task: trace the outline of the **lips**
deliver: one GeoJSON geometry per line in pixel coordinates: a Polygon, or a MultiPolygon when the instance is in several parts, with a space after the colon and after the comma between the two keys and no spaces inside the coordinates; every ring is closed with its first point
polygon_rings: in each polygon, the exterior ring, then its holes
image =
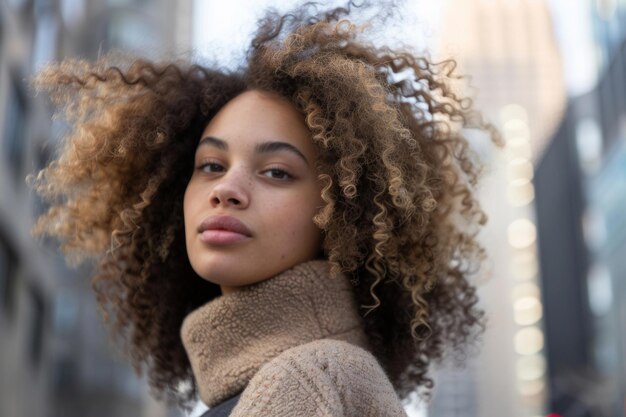
{"type": "Polygon", "coordinates": [[[212,216],[203,221],[198,228],[199,240],[214,247],[224,246],[229,247],[232,245],[247,241],[253,236],[250,230],[240,221],[234,217],[226,216],[212,216]]]}

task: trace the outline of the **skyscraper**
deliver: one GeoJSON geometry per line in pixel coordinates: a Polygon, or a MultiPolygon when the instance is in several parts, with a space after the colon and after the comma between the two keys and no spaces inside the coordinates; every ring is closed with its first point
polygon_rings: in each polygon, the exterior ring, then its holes
{"type": "Polygon", "coordinates": [[[65,127],[61,121],[51,121],[51,108],[45,97],[35,96],[28,86],[28,79],[48,62],[70,56],[92,59],[113,48],[155,57],[187,50],[190,46],[190,1],[171,2],[163,0],[113,0],[106,2],[91,0],[7,0],[0,3],[0,317],[0,413],[3,417],[52,416],[178,415],[149,399],[145,382],[134,376],[128,364],[116,353],[108,340],[91,291],[89,280],[92,264],[76,270],[68,269],[58,254],[56,243],[48,240],[37,242],[30,237],[29,228],[46,207],[25,185],[25,176],[43,167],[51,158],[65,127]]]}

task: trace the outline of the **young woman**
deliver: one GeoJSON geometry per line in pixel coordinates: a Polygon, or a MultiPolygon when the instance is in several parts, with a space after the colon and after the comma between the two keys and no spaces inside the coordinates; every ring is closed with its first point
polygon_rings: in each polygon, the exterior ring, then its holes
{"type": "Polygon", "coordinates": [[[470,101],[456,95],[450,88],[452,62],[437,65],[410,52],[372,46],[363,39],[364,33],[344,19],[350,8],[321,13],[309,4],[290,16],[267,15],[261,22],[244,66],[235,72],[178,63],[157,64],[143,60],[115,64],[110,56],[94,63],[67,60],[40,73],[35,84],[49,92],[73,126],[56,159],[34,179],[33,185],[52,205],[33,230],[60,238],[62,251],[74,262],[93,256],[99,261],[93,279],[98,302],[114,337],[119,335],[137,372],[146,371],[154,394],[188,408],[198,393],[213,415],[252,416],[404,416],[403,402],[413,390],[426,394],[433,384],[427,369],[449,349],[460,350],[484,326],[471,278],[484,254],[474,235],[487,220],[473,194],[480,167],[458,127],[490,128],[472,110],[470,101]]]}

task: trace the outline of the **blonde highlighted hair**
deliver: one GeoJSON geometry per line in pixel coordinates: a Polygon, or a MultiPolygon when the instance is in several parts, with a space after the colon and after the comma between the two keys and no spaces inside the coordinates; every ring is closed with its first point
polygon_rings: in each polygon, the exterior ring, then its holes
{"type": "Polygon", "coordinates": [[[474,194],[481,167],[466,138],[453,125],[483,129],[497,142],[496,132],[473,111],[471,100],[457,95],[450,86],[456,78],[453,60],[437,64],[410,51],[371,46],[346,18],[351,7],[318,12],[315,5],[307,4],[291,15],[267,14],[260,24],[242,68],[232,72],[178,62],[158,63],[142,60],[113,64],[108,56],[94,62],[66,61],[50,66],[36,77],[35,86],[49,93],[73,128],[63,142],[58,158],[33,178],[33,187],[50,202],[50,209],[37,221],[33,232],[57,237],[66,256],[77,261],[93,256],[99,263],[92,280],[99,305],[113,335],[119,335],[137,372],[146,371],[154,392],[187,407],[197,394],[192,371],[178,334],[183,318],[191,311],[220,294],[219,287],[198,277],[190,266],[185,249],[182,202],[184,190],[191,175],[196,144],[207,122],[230,100],[247,89],[269,90],[291,101],[301,111],[319,153],[318,171],[325,184],[321,195],[326,205],[314,220],[325,233],[323,250],[334,271],[350,275],[374,352],[402,399],[419,386],[425,393],[433,385],[427,369],[450,348],[459,351],[484,327],[484,313],[478,308],[475,288],[470,279],[486,256],[475,235],[487,219],[474,194]]]}

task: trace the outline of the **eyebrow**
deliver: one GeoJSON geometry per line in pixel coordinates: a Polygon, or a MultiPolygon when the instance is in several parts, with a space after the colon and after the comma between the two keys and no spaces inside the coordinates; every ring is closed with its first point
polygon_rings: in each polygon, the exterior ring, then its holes
{"type": "MultiPolygon", "coordinates": [[[[282,151],[288,151],[298,156],[309,166],[309,163],[307,159],[299,149],[289,143],[278,141],[269,141],[267,142],[260,143],[255,146],[255,153],[260,154],[264,154],[282,151]]],[[[206,136],[200,140],[198,147],[205,145],[212,146],[218,149],[226,151],[228,150],[228,145],[225,141],[212,136],[206,136]]]]}

